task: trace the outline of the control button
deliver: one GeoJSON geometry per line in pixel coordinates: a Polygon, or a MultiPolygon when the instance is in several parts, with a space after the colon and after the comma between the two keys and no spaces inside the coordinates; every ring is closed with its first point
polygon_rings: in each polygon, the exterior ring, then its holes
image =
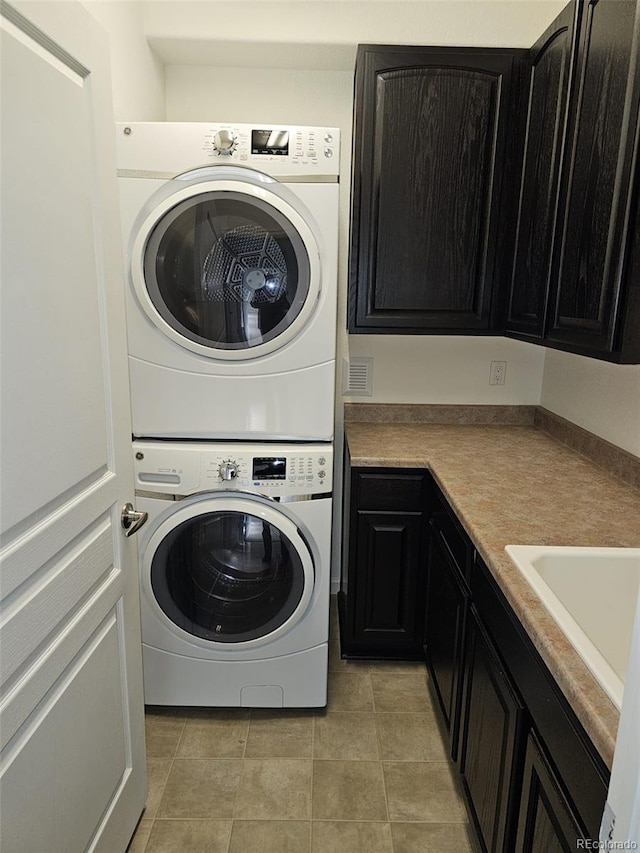
{"type": "Polygon", "coordinates": [[[325,148],[324,151],[324,156],[327,158],[331,158],[333,155],[333,150],[329,148],[325,148]]]}
{"type": "Polygon", "coordinates": [[[325,478],[326,477],[326,473],[324,470],[320,470],[318,473],[318,477],[321,479],[325,478]]]}
{"type": "Polygon", "coordinates": [[[308,157],[312,158],[316,158],[317,154],[316,154],[315,150],[309,150],[307,154],[308,157]]]}
{"type": "Polygon", "coordinates": [[[305,479],[305,475],[303,474],[298,474],[297,480],[301,481],[305,479]]]}
{"type": "Polygon", "coordinates": [[[313,479],[313,475],[307,475],[306,480],[308,481],[312,481],[313,479]]]}
{"type": "Polygon", "coordinates": [[[326,463],[326,458],[324,457],[319,457],[317,461],[320,466],[324,466],[326,463]]]}
{"type": "Polygon", "coordinates": [[[326,133],[324,137],[325,144],[326,143],[330,143],[333,141],[333,137],[331,133],[326,133]]]}

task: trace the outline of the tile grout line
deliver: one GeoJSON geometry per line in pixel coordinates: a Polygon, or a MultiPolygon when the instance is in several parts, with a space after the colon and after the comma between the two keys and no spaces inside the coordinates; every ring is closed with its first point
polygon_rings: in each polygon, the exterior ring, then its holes
{"type": "Polygon", "coordinates": [[[171,772],[173,768],[174,764],[184,732],[186,728],[187,718],[185,714],[184,718],[182,728],[177,740],[173,755],[170,759],[170,763],[168,772],[158,796],[158,803],[154,817],[152,818],[149,833],[143,849],[141,853],[146,853],[157,818],[158,813],[171,772]]]}
{"type": "Polygon", "coordinates": [[[251,724],[254,718],[254,710],[252,707],[249,711],[244,745],[241,758],[240,776],[235,792],[233,808],[231,811],[231,818],[229,822],[229,829],[226,853],[230,853],[231,847],[231,842],[236,818],[235,813],[241,782],[244,775],[245,763],[247,758],[246,753],[251,730],[251,724]]]}
{"type": "Polygon", "coordinates": [[[235,791],[233,807],[231,811],[231,815],[229,835],[227,845],[227,853],[231,850],[231,844],[236,816],[237,801],[243,777],[244,777],[245,763],[247,759],[246,752],[250,735],[251,726],[254,716],[254,710],[252,707],[249,712],[248,724],[247,726],[245,742],[241,759],[240,775],[235,791]]]}
{"type": "MultiPolygon", "coordinates": [[[[314,710],[312,725],[311,762],[310,802],[309,821],[309,853],[312,853],[313,845],[313,799],[314,787],[315,765],[315,748],[316,726],[317,714],[314,710]]],[[[327,672],[327,704],[325,708],[328,706],[329,698],[328,670],[327,672]]]]}

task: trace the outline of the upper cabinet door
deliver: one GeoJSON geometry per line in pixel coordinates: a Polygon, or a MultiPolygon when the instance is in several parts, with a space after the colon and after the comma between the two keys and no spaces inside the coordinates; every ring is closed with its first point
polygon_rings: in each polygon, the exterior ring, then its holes
{"type": "Polygon", "coordinates": [[[577,15],[580,5],[572,1],[561,13],[529,51],[527,90],[525,97],[524,151],[518,215],[517,243],[515,252],[506,325],[507,330],[538,338],[543,337],[557,205],[557,188],[566,123],[567,99],[572,72],[573,49],[577,25],[577,15]]]}
{"type": "Polygon", "coordinates": [[[628,272],[634,197],[634,160],[637,155],[638,102],[640,69],[637,59],[640,18],[634,0],[592,0],[585,6],[578,50],[576,84],[573,88],[565,161],[560,189],[561,204],[558,237],[552,274],[549,341],[570,345],[576,351],[612,353],[612,357],[627,361],[630,354],[625,341],[620,339],[625,310],[624,299],[628,292],[623,288],[628,272]]]}
{"type": "Polygon", "coordinates": [[[515,66],[523,51],[497,49],[427,48],[374,45],[359,47],[356,69],[356,83],[349,331],[402,333],[483,331],[490,329],[496,306],[497,245],[502,238],[499,227],[502,188],[508,181],[507,121],[515,66]]]}

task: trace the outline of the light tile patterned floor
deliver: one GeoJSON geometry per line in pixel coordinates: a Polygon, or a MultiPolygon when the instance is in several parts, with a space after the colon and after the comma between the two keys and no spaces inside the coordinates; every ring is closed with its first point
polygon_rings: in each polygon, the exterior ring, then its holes
{"type": "Polygon", "coordinates": [[[320,710],[230,710],[179,708],[147,708],[148,805],[127,853],[377,853],[472,853],[470,833],[455,768],[448,761],[440,728],[428,691],[426,670],[422,664],[404,663],[353,662],[340,660],[335,604],[332,600],[328,708],[320,710]]]}

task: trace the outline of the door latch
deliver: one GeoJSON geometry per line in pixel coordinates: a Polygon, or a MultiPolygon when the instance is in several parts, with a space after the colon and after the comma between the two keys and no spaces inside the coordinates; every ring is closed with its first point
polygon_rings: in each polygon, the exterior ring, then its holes
{"type": "Polygon", "coordinates": [[[135,533],[144,525],[148,518],[148,513],[144,511],[136,511],[132,503],[128,502],[122,507],[121,520],[121,524],[126,532],[125,536],[130,537],[135,533]]]}

